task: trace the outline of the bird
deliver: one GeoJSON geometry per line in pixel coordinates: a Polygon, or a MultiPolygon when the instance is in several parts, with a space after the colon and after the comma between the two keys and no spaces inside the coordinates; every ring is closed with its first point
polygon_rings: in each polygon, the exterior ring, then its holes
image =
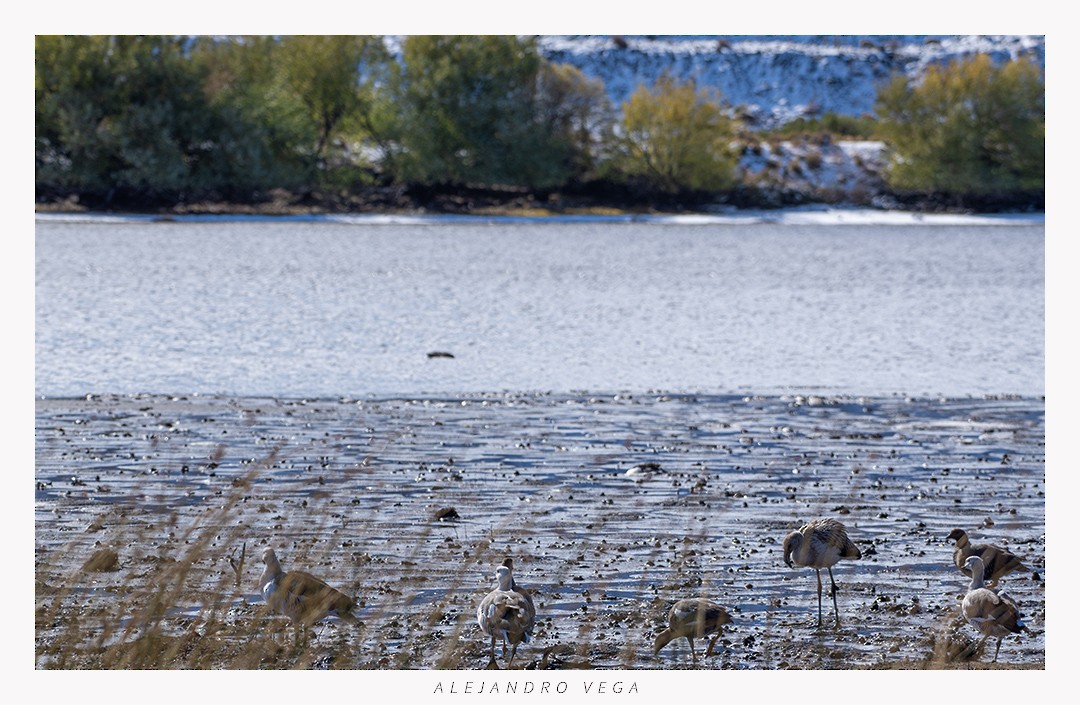
{"type": "Polygon", "coordinates": [[[487,594],[478,605],[476,614],[478,623],[482,633],[491,638],[491,657],[488,668],[497,668],[495,649],[496,638],[501,638],[503,643],[503,655],[505,658],[507,641],[512,645],[511,655],[507,665],[508,669],[512,663],[519,643],[527,642],[531,639],[536,617],[535,607],[531,595],[516,583],[513,576],[513,559],[508,556],[496,570],[496,587],[487,594]]]}
{"type": "Polygon", "coordinates": [[[1005,594],[996,592],[984,586],[984,566],[981,558],[974,555],[965,559],[965,567],[972,576],[970,586],[962,601],[962,611],[966,620],[984,635],[979,645],[981,647],[990,636],[996,636],[998,641],[993,660],[997,661],[1002,639],[1010,633],[1020,633],[1028,629],[1022,621],[1018,605],[1014,600],[1005,594]]]}
{"type": "Polygon", "coordinates": [[[680,599],[670,609],[668,615],[668,626],[656,636],[654,647],[654,655],[658,654],[661,649],[674,639],[685,637],[689,642],[694,663],[698,662],[694,645],[694,637],[703,638],[709,634],[715,634],[710,641],[705,654],[706,658],[712,654],[715,643],[722,633],[722,625],[732,623],[732,618],[724,608],[708,599],[680,599]]]}
{"type": "Polygon", "coordinates": [[[983,578],[991,587],[996,586],[999,579],[1011,572],[1029,572],[1029,568],[1022,563],[1020,559],[1008,550],[992,544],[970,544],[968,534],[960,528],[952,530],[947,538],[955,541],[953,558],[956,565],[965,575],[971,576],[970,568],[966,566],[966,559],[974,554],[980,558],[984,566],[984,573],[983,578]]]}
{"type": "Polygon", "coordinates": [[[850,540],[842,523],[832,518],[822,518],[810,521],[798,530],[788,534],[783,541],[784,560],[789,568],[795,565],[815,568],[817,573],[818,603],[818,628],[822,626],[822,603],[821,599],[822,587],[820,570],[825,567],[829,573],[837,628],[840,624],[836,597],[837,587],[830,568],[842,559],[859,559],[863,556],[857,546],[850,540]]]}
{"type": "Polygon", "coordinates": [[[288,617],[299,626],[307,628],[331,614],[353,625],[361,624],[353,612],[356,607],[354,600],[313,575],[302,571],[283,571],[273,548],[266,548],[262,554],[262,560],[266,566],[259,581],[260,589],[265,602],[274,611],[288,617]]]}

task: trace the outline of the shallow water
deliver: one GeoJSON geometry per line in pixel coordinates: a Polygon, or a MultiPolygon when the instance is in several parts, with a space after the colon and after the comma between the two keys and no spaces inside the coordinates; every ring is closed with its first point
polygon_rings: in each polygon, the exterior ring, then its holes
{"type": "Polygon", "coordinates": [[[36,225],[36,394],[49,397],[104,393],[222,394],[297,397],[450,394],[502,391],[662,391],[695,393],[990,394],[1041,395],[1044,391],[1044,229],[1041,223],[985,226],[589,223],[508,223],[374,224],[218,220],[180,223],[39,221],[36,225]],[[434,351],[451,352],[454,358],[428,358],[434,351]]]}
{"type": "MultiPolygon", "coordinates": [[[[535,641],[521,649],[515,666],[538,665],[545,649],[568,643],[578,649],[577,663],[597,668],[679,669],[692,665],[684,640],[653,657],[650,647],[668,606],[678,598],[705,595],[727,606],[734,617],[719,654],[702,663],[707,669],[851,668],[920,661],[953,625],[967,580],[951,565],[950,529],[962,526],[976,539],[1007,545],[1038,573],[1007,576],[1002,585],[1021,605],[1033,634],[1006,639],[1001,662],[1041,666],[1045,661],[1045,430],[1043,401],[1029,398],[944,399],[869,397],[485,394],[421,399],[307,400],[135,396],[37,402],[36,568],[40,609],[48,609],[50,591],[74,579],[80,587],[79,605],[108,610],[102,624],[86,621],[87,639],[137,612],[135,596],[154,593],[158,564],[182,561],[202,545],[164,628],[180,633],[224,604],[238,624],[257,624],[258,548],[274,545],[286,569],[302,568],[359,597],[365,630],[354,634],[331,618],[316,641],[353,668],[484,668],[486,657],[473,612],[502,556],[514,555],[518,582],[535,591],[540,620],[535,641]],[[819,515],[842,519],[865,556],[835,566],[843,628],[817,630],[814,573],[785,567],[779,548],[783,535],[819,515]],[[78,567],[98,545],[115,546],[122,562],[117,573],[79,574],[78,567]],[[228,560],[246,543],[250,562],[239,592],[231,592],[228,560]],[[461,519],[438,522],[435,513],[453,506],[461,519]]],[[[44,653],[65,622],[38,627],[39,668],[56,662],[44,653]]]]}

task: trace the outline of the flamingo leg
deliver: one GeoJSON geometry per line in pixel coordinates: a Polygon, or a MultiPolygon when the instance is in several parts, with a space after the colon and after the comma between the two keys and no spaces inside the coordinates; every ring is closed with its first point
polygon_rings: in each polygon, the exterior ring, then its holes
{"type": "Polygon", "coordinates": [[[712,655],[715,644],[720,635],[719,629],[716,634],[712,638],[709,643],[705,656],[707,657],[712,655]]]}
{"type": "Polygon", "coordinates": [[[828,570],[831,584],[831,592],[834,604],[834,612],[836,620],[836,626],[840,627],[840,621],[837,603],[837,587],[831,571],[831,566],[828,570]]]}
{"type": "Polygon", "coordinates": [[[982,639],[978,643],[970,652],[969,655],[972,655],[981,653],[985,643],[988,639],[988,635],[984,635],[982,639]]]}
{"type": "Polygon", "coordinates": [[[1002,637],[999,637],[993,660],[995,663],[997,660],[998,656],[998,652],[999,652],[1002,640],[1002,637]]]}
{"type": "Polygon", "coordinates": [[[488,665],[488,669],[496,668],[497,670],[497,665],[495,653],[496,636],[492,633],[491,640],[491,657],[488,665]]]}
{"type": "Polygon", "coordinates": [[[820,574],[820,569],[816,567],[817,581],[817,592],[819,612],[818,619],[818,626],[820,629],[822,622],[822,584],[820,574]]]}
{"type": "Polygon", "coordinates": [[[507,669],[509,669],[516,655],[516,651],[518,644],[514,643],[512,647],[511,655],[509,660],[507,663],[507,669]]]}

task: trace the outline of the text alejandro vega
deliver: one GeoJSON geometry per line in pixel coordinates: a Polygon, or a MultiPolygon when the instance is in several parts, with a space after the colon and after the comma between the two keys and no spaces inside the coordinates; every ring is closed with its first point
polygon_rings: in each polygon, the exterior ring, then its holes
{"type": "MultiPolygon", "coordinates": [[[[474,681],[461,681],[437,682],[432,694],[566,694],[571,688],[567,681],[474,681]]],[[[632,693],[640,692],[636,682],[613,681],[583,681],[579,691],[576,687],[574,690],[585,694],[632,693]]]]}

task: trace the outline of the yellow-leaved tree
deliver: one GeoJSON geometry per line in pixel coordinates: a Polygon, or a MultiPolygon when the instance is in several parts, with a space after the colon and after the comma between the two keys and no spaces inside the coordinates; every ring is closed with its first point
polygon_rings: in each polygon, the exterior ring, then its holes
{"type": "Polygon", "coordinates": [[[686,190],[721,190],[731,187],[736,181],[737,155],[731,145],[734,133],[733,122],[726,114],[718,99],[705,90],[698,90],[692,82],[679,83],[669,76],[663,76],[650,88],[641,85],[622,105],[621,133],[619,137],[622,171],[628,175],[641,177],[656,189],[671,193],[686,190]]]}

